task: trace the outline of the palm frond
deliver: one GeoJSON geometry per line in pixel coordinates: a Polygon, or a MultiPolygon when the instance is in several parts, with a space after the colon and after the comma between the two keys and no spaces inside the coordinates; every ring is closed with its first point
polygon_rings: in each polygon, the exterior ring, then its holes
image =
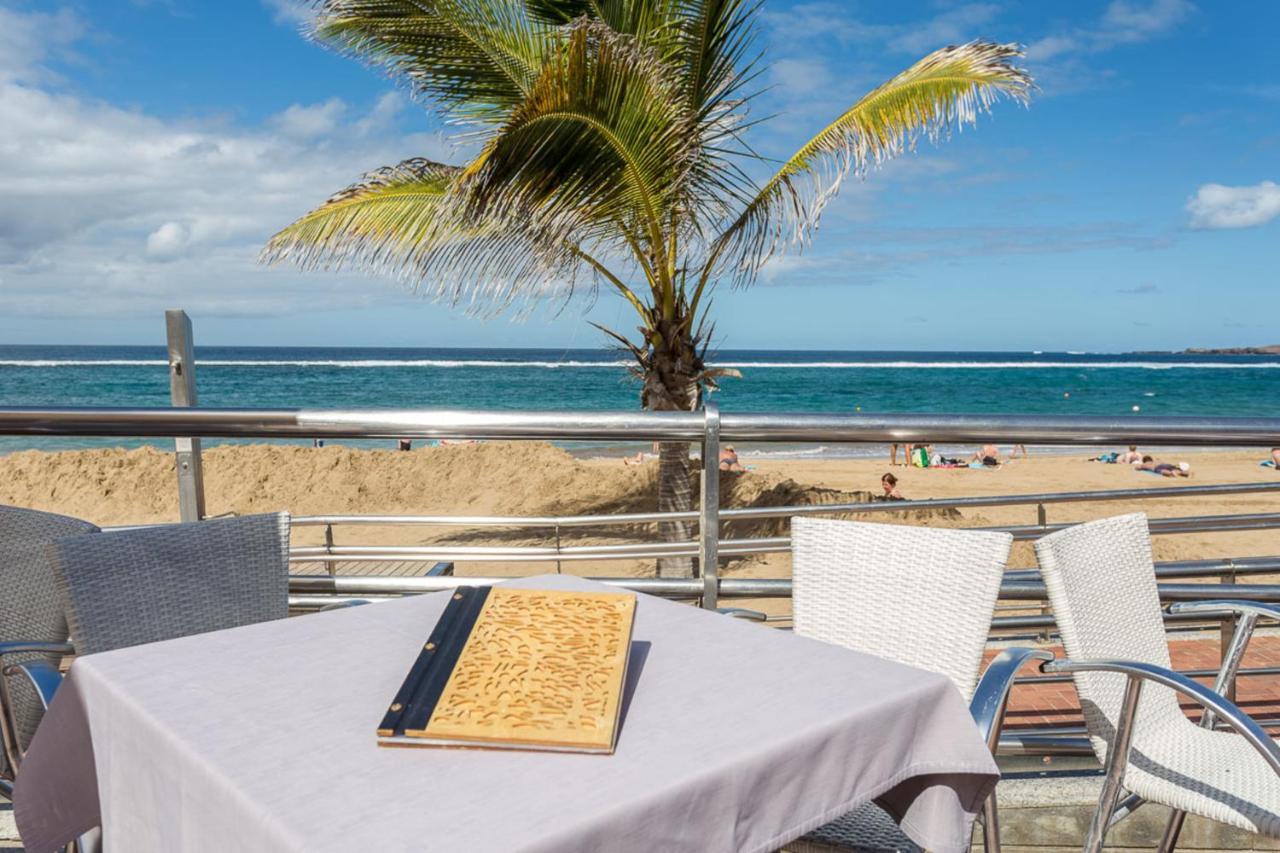
{"type": "Polygon", "coordinates": [[[371,172],[274,236],[263,250],[261,260],[268,264],[291,263],[305,270],[355,268],[368,273],[395,276],[432,298],[466,306],[474,313],[495,314],[517,302],[527,305],[542,297],[570,297],[586,269],[581,247],[565,243],[527,221],[465,219],[456,195],[462,169],[417,158],[371,172]]]}
{"type": "Polygon", "coordinates": [[[525,97],[539,70],[547,25],[530,18],[522,4],[489,2],[482,0],[313,0],[317,12],[311,37],[337,51],[357,58],[407,82],[414,91],[436,104],[449,117],[492,124],[504,120],[511,108],[525,97]]]}
{"type": "Polygon", "coordinates": [[[596,228],[642,236],[652,252],[661,253],[663,223],[679,192],[693,152],[691,130],[662,60],[633,37],[619,34],[601,22],[581,18],[564,31],[558,47],[547,55],[542,72],[526,100],[517,108],[476,161],[468,178],[467,196],[473,210],[530,220],[575,242],[596,228]]]}
{"type": "Polygon", "coordinates": [[[823,211],[851,170],[861,174],[913,147],[922,135],[935,142],[950,133],[952,128],[975,123],[978,112],[986,112],[1002,96],[1026,104],[1033,86],[1031,78],[1012,61],[1023,54],[1019,46],[976,41],[937,50],[865,96],[793,154],[717,239],[710,252],[699,290],[719,268],[731,273],[739,283],[749,283],[771,257],[791,246],[803,247],[818,224],[823,211]]]}

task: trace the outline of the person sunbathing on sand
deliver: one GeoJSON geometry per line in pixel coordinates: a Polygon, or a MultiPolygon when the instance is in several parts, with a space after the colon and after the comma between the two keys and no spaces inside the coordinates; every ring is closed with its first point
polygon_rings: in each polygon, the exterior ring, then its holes
{"type": "Polygon", "coordinates": [[[1117,459],[1118,464],[1132,464],[1142,462],[1143,456],[1137,450],[1136,445],[1129,445],[1127,451],[1119,455],[1117,459]]]}
{"type": "Polygon", "coordinates": [[[1277,473],[1280,473],[1280,447],[1275,447],[1271,449],[1271,457],[1273,470],[1277,471],[1277,473]]]}
{"type": "Polygon", "coordinates": [[[721,449],[719,456],[719,468],[722,471],[735,472],[743,472],[746,470],[741,464],[735,449],[732,445],[727,445],[721,449]]]}
{"type": "Polygon", "coordinates": [[[645,457],[643,451],[639,451],[633,456],[623,457],[623,462],[624,466],[635,466],[642,465],[645,461],[645,457]]]}
{"type": "Polygon", "coordinates": [[[972,462],[978,462],[987,467],[998,467],[1001,463],[999,449],[993,444],[985,444],[971,459],[972,462]]]}
{"type": "Polygon", "coordinates": [[[1189,463],[1184,462],[1176,464],[1155,461],[1152,456],[1143,456],[1140,464],[1136,466],[1136,470],[1147,471],[1167,477],[1191,477],[1189,463]]]}

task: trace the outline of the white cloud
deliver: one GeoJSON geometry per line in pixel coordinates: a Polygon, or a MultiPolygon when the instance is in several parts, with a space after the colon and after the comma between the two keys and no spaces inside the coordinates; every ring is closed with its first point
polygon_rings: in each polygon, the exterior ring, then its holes
{"type": "Polygon", "coordinates": [[[305,4],[304,0],[263,0],[265,6],[272,10],[274,19],[278,23],[302,27],[310,24],[314,18],[314,12],[305,4]]]}
{"type": "Polygon", "coordinates": [[[889,40],[888,45],[891,49],[906,53],[927,53],[947,45],[968,42],[983,34],[982,28],[994,19],[999,10],[994,4],[970,4],[953,8],[923,22],[904,28],[889,40]]]}
{"type": "Polygon", "coordinates": [[[1100,52],[1125,44],[1136,44],[1169,34],[1196,10],[1189,0],[1150,0],[1144,3],[1131,0],[1112,0],[1095,26],[1051,34],[1029,45],[1027,49],[1028,60],[1044,61],[1063,55],[1079,52],[1100,52]]]}
{"type": "Polygon", "coordinates": [[[1191,227],[1207,229],[1229,229],[1253,227],[1265,224],[1280,216],[1280,184],[1270,181],[1263,181],[1256,185],[1232,187],[1214,183],[1202,185],[1185,206],[1191,216],[1191,227]]]}
{"type": "Polygon", "coordinates": [[[310,105],[295,104],[270,119],[271,124],[284,134],[291,137],[304,138],[320,136],[330,133],[338,127],[348,106],[339,98],[335,97],[321,103],[310,105]]]}
{"type": "Polygon", "coordinates": [[[54,317],[139,315],[179,305],[209,315],[252,315],[353,307],[402,297],[399,285],[352,274],[301,273],[288,268],[268,269],[256,264],[257,252],[271,234],[368,170],[413,156],[451,160],[450,144],[437,134],[400,132],[395,121],[406,100],[390,92],[364,111],[337,99],[292,107],[256,126],[235,126],[222,121],[169,120],[70,94],[42,64],[73,45],[64,33],[80,31],[72,18],[0,11],[0,278],[0,315],[54,317]]]}
{"type": "Polygon", "coordinates": [[[172,260],[180,256],[188,246],[190,239],[190,232],[182,224],[175,222],[166,222],[147,236],[145,253],[150,257],[163,261],[172,260]]]}
{"type": "Polygon", "coordinates": [[[788,35],[794,35],[793,44],[802,49],[818,34],[848,43],[884,43],[891,50],[904,53],[923,54],[951,44],[966,42],[983,35],[981,28],[995,19],[999,7],[989,3],[972,3],[955,6],[926,19],[904,24],[877,24],[865,22],[850,15],[848,4],[818,1],[801,4],[781,11],[763,11],[763,17],[785,37],[779,41],[786,43],[788,35]]]}

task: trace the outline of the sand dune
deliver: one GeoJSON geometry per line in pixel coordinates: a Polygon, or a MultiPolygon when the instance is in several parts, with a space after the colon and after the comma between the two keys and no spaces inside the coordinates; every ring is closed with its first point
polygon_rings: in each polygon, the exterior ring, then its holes
{"type": "MultiPolygon", "coordinates": [[[[319,449],[282,445],[224,446],[205,451],[207,512],[241,514],[287,509],[296,514],[410,514],[553,515],[650,511],[656,505],[656,463],[631,468],[613,460],[583,460],[543,443],[491,443],[422,449],[407,453],[330,446],[319,449]]],[[[56,452],[25,451],[0,458],[0,502],[65,513],[106,525],[177,520],[173,455],[152,448],[56,452]]],[[[1084,456],[1047,456],[1018,461],[995,471],[894,469],[908,498],[1154,487],[1208,483],[1266,481],[1280,483],[1280,474],[1257,465],[1260,454],[1234,450],[1177,455],[1192,460],[1194,479],[1175,482],[1118,466],[1086,462],[1084,456]]],[[[752,472],[721,476],[725,506],[771,506],[865,500],[888,467],[882,460],[754,460],[752,472]]],[[[1207,499],[1167,499],[1049,506],[1049,520],[1079,520],[1141,509],[1155,517],[1280,511],[1280,492],[1207,499]]],[[[457,543],[546,544],[554,540],[551,530],[387,527],[341,529],[340,544],[400,544],[457,543]]],[[[1280,531],[1160,536],[1154,545],[1158,559],[1280,554],[1280,531]]],[[[1034,522],[1035,507],[989,508],[962,512],[916,512],[907,507],[882,521],[964,526],[1034,522]]],[[[561,542],[581,543],[642,541],[656,536],[652,527],[619,527],[562,532],[561,542]]],[[[726,567],[727,574],[786,576],[790,567],[785,555],[740,560],[726,567]]],[[[564,564],[564,570],[587,574],[651,575],[652,561],[564,564]]],[[[467,574],[533,573],[546,568],[540,564],[485,564],[458,567],[467,574]]],[[[729,536],[771,535],[782,532],[784,522],[726,526],[729,536]]],[[[1033,565],[1029,547],[1017,546],[1012,565],[1033,565]]],[[[318,543],[319,528],[298,529],[297,542],[318,543]]]]}

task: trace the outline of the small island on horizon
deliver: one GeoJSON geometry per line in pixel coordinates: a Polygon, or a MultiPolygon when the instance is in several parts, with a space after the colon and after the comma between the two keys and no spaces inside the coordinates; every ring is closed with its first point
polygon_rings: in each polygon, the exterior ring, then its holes
{"type": "Polygon", "coordinates": [[[1280,355],[1280,344],[1274,344],[1261,346],[1218,348],[1187,348],[1180,351],[1156,350],[1138,351],[1132,354],[1139,355],[1167,354],[1206,355],[1280,355]]]}

